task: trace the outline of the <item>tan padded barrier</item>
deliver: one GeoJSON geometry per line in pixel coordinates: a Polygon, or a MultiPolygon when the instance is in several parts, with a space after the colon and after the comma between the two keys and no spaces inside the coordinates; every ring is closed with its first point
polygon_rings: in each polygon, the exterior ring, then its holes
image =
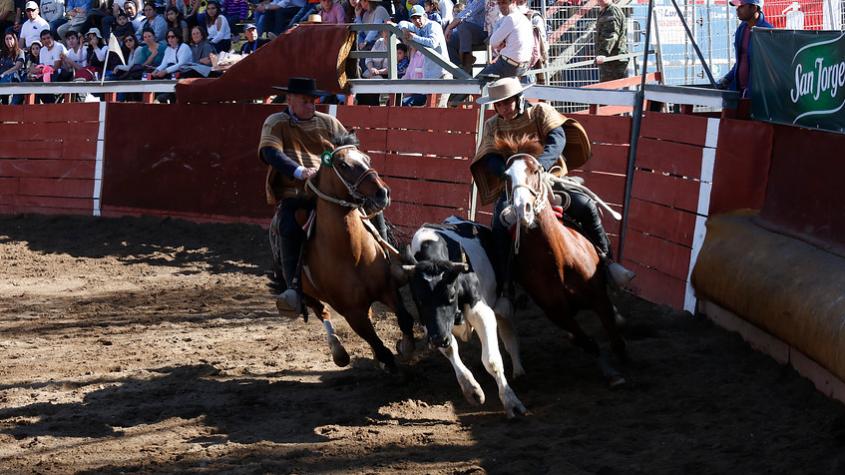
{"type": "Polygon", "coordinates": [[[748,212],[712,217],[707,221],[707,234],[693,273],[692,280],[698,296],[712,301],[777,337],[810,357],[841,379],[845,381],[845,260],[799,240],[765,230],[754,223],[755,216],[748,212]]]}

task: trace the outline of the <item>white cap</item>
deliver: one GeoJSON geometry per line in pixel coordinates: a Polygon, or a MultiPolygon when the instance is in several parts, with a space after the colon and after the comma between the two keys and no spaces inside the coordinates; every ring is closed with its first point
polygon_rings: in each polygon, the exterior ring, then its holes
{"type": "Polygon", "coordinates": [[[32,1],[28,1],[25,5],[25,9],[23,10],[36,9],[34,10],[39,10],[38,4],[36,2],[32,1]]]}

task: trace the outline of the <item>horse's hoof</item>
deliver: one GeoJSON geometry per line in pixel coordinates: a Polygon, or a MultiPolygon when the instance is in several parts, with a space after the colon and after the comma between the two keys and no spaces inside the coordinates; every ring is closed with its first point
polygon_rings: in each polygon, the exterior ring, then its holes
{"type": "Polygon", "coordinates": [[[331,335],[329,338],[329,343],[334,363],[339,367],[345,367],[349,365],[350,361],[350,357],[348,353],[343,346],[340,338],[335,335],[331,335]]]}
{"type": "Polygon", "coordinates": [[[484,404],[485,400],[485,395],[483,391],[479,386],[475,388],[469,388],[464,391],[464,396],[468,403],[475,406],[479,406],[484,404]]]}

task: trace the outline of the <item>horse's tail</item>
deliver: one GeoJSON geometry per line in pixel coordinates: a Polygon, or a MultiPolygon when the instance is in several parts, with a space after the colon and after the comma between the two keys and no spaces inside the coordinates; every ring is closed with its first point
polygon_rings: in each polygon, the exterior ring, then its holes
{"type": "Polygon", "coordinates": [[[501,152],[504,156],[508,157],[518,153],[525,153],[537,157],[543,152],[543,146],[537,138],[527,134],[516,135],[509,133],[500,133],[495,136],[495,148],[501,152]]]}

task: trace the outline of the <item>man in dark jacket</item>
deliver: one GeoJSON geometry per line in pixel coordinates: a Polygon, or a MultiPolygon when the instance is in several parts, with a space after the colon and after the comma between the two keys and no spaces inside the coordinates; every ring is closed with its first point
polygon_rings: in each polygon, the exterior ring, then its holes
{"type": "Polygon", "coordinates": [[[750,97],[752,44],[751,37],[753,27],[774,28],[771,24],[766,21],[762,12],[763,0],[732,0],[731,4],[736,6],[737,15],[741,22],[735,33],[735,52],[736,62],[732,69],[718,83],[719,88],[732,90],[740,92],[743,97],[750,97]]]}
{"type": "Polygon", "coordinates": [[[627,74],[628,59],[606,61],[607,57],[628,54],[626,18],[621,8],[613,4],[613,0],[599,0],[600,11],[596,23],[596,32],[595,39],[596,55],[595,62],[598,66],[600,82],[625,78],[627,74]]]}
{"type": "Polygon", "coordinates": [[[253,24],[246,24],[244,31],[245,41],[240,50],[240,54],[244,55],[252,53],[265,44],[269,42],[269,40],[259,38],[256,26],[253,24]]]}

